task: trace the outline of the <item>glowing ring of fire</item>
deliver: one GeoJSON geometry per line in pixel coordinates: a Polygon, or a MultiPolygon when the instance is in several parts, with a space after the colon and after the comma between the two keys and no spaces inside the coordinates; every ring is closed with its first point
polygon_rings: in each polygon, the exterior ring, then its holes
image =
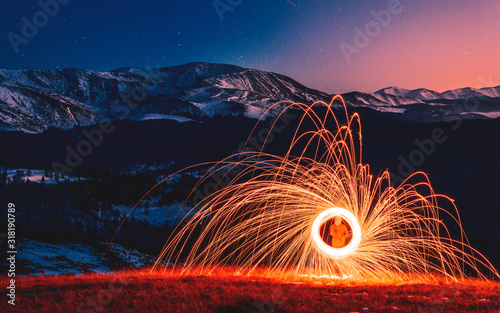
{"type": "Polygon", "coordinates": [[[361,228],[355,216],[349,211],[343,208],[334,207],[324,211],[317,216],[312,225],[312,237],[315,244],[319,251],[329,256],[338,258],[347,256],[356,250],[361,240],[361,228]],[[323,223],[335,217],[335,216],[339,216],[348,223],[352,231],[352,239],[347,246],[340,248],[336,248],[325,243],[321,237],[320,228],[323,223]]]}

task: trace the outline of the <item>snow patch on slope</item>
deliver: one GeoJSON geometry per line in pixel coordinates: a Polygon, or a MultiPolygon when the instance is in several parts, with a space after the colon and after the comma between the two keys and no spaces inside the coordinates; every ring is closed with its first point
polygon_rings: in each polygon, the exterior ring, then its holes
{"type": "MultiPolygon", "coordinates": [[[[95,272],[104,273],[113,271],[116,264],[111,263],[103,254],[107,246],[105,243],[93,244],[79,242],[73,243],[49,243],[26,239],[18,241],[18,252],[17,256],[18,262],[23,264],[25,269],[26,274],[40,274],[49,275],[72,274],[79,274],[87,272],[95,272]]],[[[139,268],[150,265],[155,261],[154,257],[141,253],[136,250],[126,248],[113,242],[106,255],[115,257],[135,268],[139,268]]]]}
{"type": "Polygon", "coordinates": [[[123,205],[112,205],[113,210],[118,210],[121,216],[125,216],[147,222],[152,225],[163,225],[167,224],[171,227],[175,226],[178,223],[190,212],[192,208],[182,202],[174,202],[168,205],[157,206],[160,197],[153,197],[148,200],[143,200],[133,211],[131,206],[123,205]]]}
{"type": "Polygon", "coordinates": [[[177,115],[158,114],[152,113],[146,113],[144,114],[140,114],[131,116],[126,119],[137,121],[156,120],[160,120],[164,119],[178,121],[176,122],[182,123],[192,121],[194,120],[183,116],[177,115]]]}

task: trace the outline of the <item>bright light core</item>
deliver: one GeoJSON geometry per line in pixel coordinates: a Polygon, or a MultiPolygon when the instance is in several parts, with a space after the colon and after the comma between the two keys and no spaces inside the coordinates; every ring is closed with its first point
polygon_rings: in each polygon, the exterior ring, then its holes
{"type": "Polygon", "coordinates": [[[357,249],[361,240],[361,228],[355,216],[349,211],[343,208],[334,207],[324,211],[317,216],[313,223],[311,232],[312,238],[318,250],[328,256],[336,258],[341,258],[349,255],[357,249]],[[338,248],[332,247],[323,240],[320,231],[321,225],[329,220],[335,218],[333,217],[338,216],[348,223],[352,231],[352,238],[348,244],[344,247],[338,248]]]}

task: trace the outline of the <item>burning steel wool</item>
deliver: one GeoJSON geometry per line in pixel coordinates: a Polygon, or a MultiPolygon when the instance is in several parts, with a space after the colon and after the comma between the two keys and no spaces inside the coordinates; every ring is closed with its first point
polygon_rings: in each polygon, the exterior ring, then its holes
{"type": "Polygon", "coordinates": [[[194,271],[208,273],[223,265],[235,266],[241,273],[251,274],[257,270],[263,275],[283,277],[294,275],[345,277],[378,281],[399,281],[440,276],[453,280],[466,278],[468,273],[484,279],[489,275],[499,277],[498,272],[486,258],[469,245],[460,223],[458,211],[450,198],[435,194],[425,173],[416,172],[399,186],[392,186],[387,170],[378,176],[371,174],[369,165],[361,163],[361,122],[357,113],[349,115],[345,109],[346,122],[341,124],[331,108],[336,103],[346,105],[340,96],[335,96],[330,103],[318,102],[308,105],[297,103],[278,103],[268,110],[283,107],[282,113],[291,108],[300,108],[303,113],[287,153],[281,156],[257,152],[242,151],[215,164],[201,180],[199,186],[215,175],[220,182],[230,171],[239,170],[225,187],[215,191],[202,202],[194,207],[190,216],[176,230],[166,244],[153,268],[167,270],[180,266],[185,273],[194,271]],[[445,214],[452,218],[460,232],[459,239],[453,239],[442,219],[445,214]],[[449,201],[454,212],[449,212],[438,205],[438,200],[449,201]],[[302,130],[306,121],[314,126],[314,130],[302,130]],[[322,115],[313,108],[324,106],[322,115]]]}

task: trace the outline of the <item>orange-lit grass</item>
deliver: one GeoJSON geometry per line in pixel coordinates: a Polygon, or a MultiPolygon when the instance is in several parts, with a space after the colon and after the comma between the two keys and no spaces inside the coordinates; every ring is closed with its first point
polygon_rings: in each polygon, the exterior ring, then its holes
{"type": "MultiPolygon", "coordinates": [[[[490,282],[471,280],[457,284],[445,284],[444,279],[435,284],[379,282],[368,282],[335,279],[324,277],[263,278],[258,272],[266,269],[259,269],[250,276],[238,273],[237,269],[229,267],[219,267],[210,275],[203,275],[193,272],[188,275],[180,275],[180,269],[170,274],[151,273],[147,270],[124,271],[111,274],[88,274],[80,276],[41,276],[16,278],[17,306],[7,306],[7,298],[3,298],[2,309],[7,307],[9,312],[274,312],[362,312],[365,307],[371,312],[500,312],[500,282],[490,282]]],[[[6,286],[7,278],[1,277],[2,286],[6,286]]]]}

